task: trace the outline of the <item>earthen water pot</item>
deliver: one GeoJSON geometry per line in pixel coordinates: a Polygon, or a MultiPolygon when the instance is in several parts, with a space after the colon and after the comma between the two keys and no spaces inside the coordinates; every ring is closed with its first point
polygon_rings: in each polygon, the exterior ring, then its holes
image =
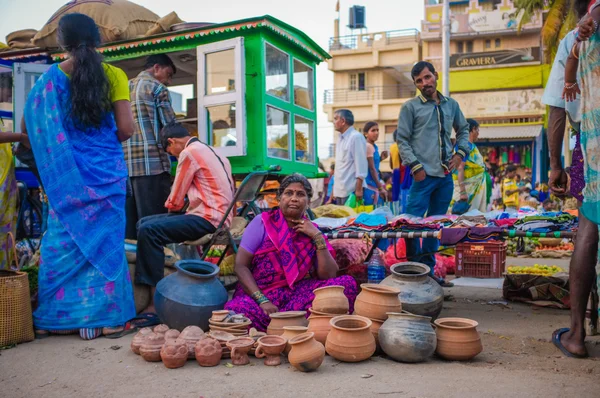
{"type": "Polygon", "coordinates": [[[164,343],[165,343],[164,334],[154,333],[146,335],[142,344],[140,348],[140,354],[144,360],[151,362],[157,362],[161,361],[160,351],[164,343]]]}
{"type": "Polygon", "coordinates": [[[205,338],[198,341],[195,346],[195,357],[200,366],[205,367],[211,367],[219,365],[222,355],[223,350],[221,345],[216,339],[210,338],[205,338]]]}
{"type": "Polygon", "coordinates": [[[436,334],[431,324],[431,318],[412,314],[404,311],[401,313],[389,313],[388,318],[383,324],[379,330],[378,336],[381,347],[384,352],[393,359],[397,361],[411,363],[421,362],[426,360],[436,351],[437,339],[436,334]]]}
{"type": "Polygon", "coordinates": [[[231,340],[226,343],[227,347],[231,350],[231,357],[233,365],[239,366],[248,365],[249,361],[248,353],[254,344],[255,342],[253,338],[247,337],[242,337],[231,340]]]}
{"type": "MultiPolygon", "coordinates": [[[[294,337],[303,333],[307,333],[308,327],[300,326],[287,326],[283,328],[285,332],[280,336],[285,338],[288,342],[284,351],[284,354],[288,355],[291,349],[291,345],[289,344],[289,340],[290,340],[294,337]]],[[[309,323],[310,325],[310,321],[309,319],[309,323]]]]}
{"type": "Polygon", "coordinates": [[[442,310],[444,297],[444,292],[442,287],[434,280],[429,276],[430,268],[426,265],[414,262],[406,262],[393,265],[390,267],[391,275],[384,279],[380,285],[392,286],[400,290],[399,296],[403,310],[413,314],[430,317],[435,320],[439,315],[442,310]]]}
{"type": "Polygon", "coordinates": [[[343,315],[332,318],[330,321],[332,327],[327,339],[325,346],[327,353],[336,359],[345,362],[357,362],[365,360],[369,358],[375,353],[376,347],[375,339],[370,329],[372,325],[371,319],[356,315],[343,315]]]}
{"type": "Polygon", "coordinates": [[[323,362],[325,354],[325,347],[320,343],[314,339],[314,333],[310,332],[307,332],[294,337],[289,341],[291,348],[288,358],[289,362],[298,370],[304,372],[308,372],[317,370],[323,362]]]}
{"type": "Polygon", "coordinates": [[[309,318],[308,332],[312,332],[315,334],[314,338],[319,342],[324,345],[326,344],[327,336],[329,335],[331,328],[330,320],[338,315],[318,315],[312,314],[309,318]]]}
{"type": "Polygon", "coordinates": [[[306,318],[306,311],[290,311],[288,312],[281,312],[270,314],[271,321],[267,329],[267,335],[283,335],[283,326],[308,326],[308,321],[306,318]]]}
{"type": "Polygon", "coordinates": [[[366,283],[368,284],[361,284],[361,293],[357,296],[355,304],[355,314],[360,316],[382,320],[387,319],[387,312],[398,312],[403,309],[398,296],[400,292],[397,288],[393,287],[366,283]]]}
{"type": "Polygon", "coordinates": [[[145,337],[150,334],[153,333],[152,329],[150,327],[146,327],[144,328],[143,328],[136,334],[132,340],[131,345],[131,349],[135,354],[140,355],[140,348],[143,342],[145,337]]]}
{"type": "Polygon", "coordinates": [[[156,326],[153,328],[154,333],[161,334],[164,336],[166,332],[170,329],[168,325],[164,324],[160,324],[156,326]]]}
{"type": "Polygon", "coordinates": [[[344,286],[328,286],[315,289],[313,292],[315,297],[312,303],[312,308],[315,310],[331,314],[346,314],[349,309],[349,303],[348,299],[344,294],[344,286]]]}
{"type": "Polygon", "coordinates": [[[264,364],[268,366],[277,366],[281,364],[281,354],[286,347],[288,341],[284,337],[275,335],[265,336],[258,339],[257,343],[258,343],[255,354],[256,358],[265,358],[264,364]]]}
{"type": "Polygon", "coordinates": [[[462,318],[440,318],[435,321],[436,328],[437,344],[436,353],[444,359],[461,361],[471,359],[480,353],[483,349],[480,337],[477,329],[478,323],[473,320],[462,318]]]}
{"type": "Polygon", "coordinates": [[[180,336],[180,332],[178,330],[174,329],[169,329],[169,330],[164,333],[165,340],[175,340],[180,336]]]}
{"type": "Polygon", "coordinates": [[[200,327],[196,326],[189,326],[184,328],[180,335],[179,334],[178,340],[182,340],[186,342],[188,349],[188,354],[189,352],[188,359],[194,359],[195,355],[195,344],[203,337],[204,333],[200,327]]]}
{"type": "Polygon", "coordinates": [[[185,365],[185,364],[188,359],[188,350],[187,345],[183,342],[179,342],[173,339],[167,339],[163,345],[160,351],[160,356],[166,368],[172,369],[179,368],[185,365]]]}

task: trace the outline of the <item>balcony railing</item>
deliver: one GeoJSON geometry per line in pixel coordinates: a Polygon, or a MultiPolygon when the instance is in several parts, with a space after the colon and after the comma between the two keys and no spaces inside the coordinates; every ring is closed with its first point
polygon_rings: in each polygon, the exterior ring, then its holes
{"type": "Polygon", "coordinates": [[[329,50],[353,50],[362,47],[371,47],[375,44],[380,44],[388,45],[405,42],[418,42],[419,38],[419,31],[416,29],[404,29],[402,30],[398,30],[383,32],[371,33],[334,37],[330,38],[329,43],[329,50]]]}
{"type": "Polygon", "coordinates": [[[342,103],[358,101],[385,100],[390,99],[411,98],[416,95],[416,88],[412,85],[388,85],[386,86],[366,86],[363,90],[354,89],[335,89],[325,90],[324,95],[324,104],[342,103]]]}

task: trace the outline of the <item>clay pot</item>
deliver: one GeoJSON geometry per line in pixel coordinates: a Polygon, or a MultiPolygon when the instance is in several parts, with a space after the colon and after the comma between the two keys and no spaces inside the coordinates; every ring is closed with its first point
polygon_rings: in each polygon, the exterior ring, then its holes
{"type": "Polygon", "coordinates": [[[249,361],[248,353],[254,344],[255,342],[253,338],[247,337],[242,337],[231,340],[226,343],[227,347],[231,350],[231,357],[233,365],[239,366],[248,365],[249,361]]]}
{"type": "Polygon", "coordinates": [[[143,328],[136,334],[132,340],[131,345],[131,349],[135,354],[140,355],[140,348],[146,336],[153,333],[152,329],[150,327],[146,327],[144,328],[143,328]]]}
{"type": "Polygon", "coordinates": [[[188,326],[183,330],[177,339],[183,341],[187,344],[189,356],[188,354],[189,359],[195,359],[195,344],[204,336],[204,332],[200,327],[196,326],[188,326]]]}
{"type": "Polygon", "coordinates": [[[374,337],[376,342],[377,348],[379,351],[381,348],[379,342],[379,336],[378,338],[379,330],[385,321],[370,318],[372,324],[370,328],[370,330],[374,337]]]}
{"type": "Polygon", "coordinates": [[[324,345],[326,344],[327,337],[329,334],[331,329],[331,325],[330,320],[338,315],[316,315],[312,314],[309,318],[308,332],[312,332],[315,334],[314,338],[319,342],[324,345]]]}
{"type": "Polygon", "coordinates": [[[267,335],[283,335],[283,326],[308,326],[308,321],[306,318],[306,311],[291,311],[287,312],[281,312],[270,314],[271,321],[267,329],[267,335]]]}
{"type": "Polygon", "coordinates": [[[271,336],[266,336],[259,338],[257,342],[257,346],[255,354],[256,358],[265,358],[264,364],[267,366],[277,366],[281,364],[281,354],[286,347],[287,343],[287,339],[281,336],[273,335],[271,336]]]}
{"type": "Polygon", "coordinates": [[[315,289],[313,292],[315,297],[312,303],[312,308],[318,311],[333,314],[346,314],[349,309],[349,303],[348,299],[344,294],[344,286],[328,286],[315,289]]]}
{"type": "Polygon", "coordinates": [[[436,354],[445,359],[461,361],[472,359],[483,350],[481,340],[476,328],[478,325],[477,321],[463,318],[440,318],[434,322],[436,326],[437,344],[436,354]]]}
{"type": "Polygon", "coordinates": [[[330,321],[332,328],[327,338],[325,346],[327,353],[336,359],[345,362],[357,362],[365,360],[371,357],[374,353],[376,349],[376,343],[370,329],[372,322],[367,318],[356,315],[343,315],[332,318],[330,321]]]}
{"type": "Polygon", "coordinates": [[[165,366],[170,369],[180,368],[180,367],[184,366],[188,358],[188,350],[186,344],[183,342],[179,342],[175,340],[171,340],[167,339],[163,345],[160,351],[160,356],[165,366]]]}
{"type": "MultiPolygon", "coordinates": [[[[284,350],[284,354],[288,355],[291,349],[291,345],[289,343],[289,342],[292,338],[304,333],[306,333],[308,329],[308,327],[300,326],[287,326],[283,328],[285,332],[280,336],[284,338],[288,341],[288,342],[285,349],[284,350]]],[[[309,321],[309,326],[310,324],[310,319],[309,321]]]]}
{"type": "Polygon", "coordinates": [[[354,313],[361,316],[381,320],[387,319],[386,312],[398,312],[402,310],[402,306],[399,299],[398,294],[401,292],[396,288],[388,286],[383,286],[376,284],[370,284],[361,284],[361,293],[357,296],[355,304],[355,309],[354,313]]]}
{"type": "Polygon", "coordinates": [[[314,333],[308,332],[299,335],[293,338],[288,342],[291,347],[291,350],[288,356],[289,363],[301,372],[308,372],[317,370],[323,362],[325,354],[325,347],[320,343],[314,339],[314,333]]]}
{"type": "Polygon", "coordinates": [[[416,315],[431,317],[435,320],[439,315],[442,310],[443,305],[444,293],[443,288],[434,280],[429,276],[430,268],[426,265],[414,262],[405,262],[393,265],[390,269],[391,274],[381,282],[381,285],[396,287],[400,290],[399,297],[402,304],[402,309],[416,315]]]}
{"type": "Polygon", "coordinates": [[[214,310],[216,311],[212,311],[212,317],[209,319],[216,322],[222,322],[226,319],[229,314],[229,310],[214,310]]]}
{"type": "Polygon", "coordinates": [[[139,351],[143,359],[149,362],[157,362],[161,361],[160,351],[162,347],[165,342],[164,334],[153,333],[146,335],[142,344],[139,351]]]}
{"type": "Polygon", "coordinates": [[[389,313],[388,318],[383,324],[379,330],[378,336],[381,347],[386,354],[396,361],[411,363],[421,362],[424,361],[434,353],[437,343],[437,339],[436,334],[431,324],[431,318],[412,314],[404,311],[401,313],[389,313]]]}
{"type": "Polygon", "coordinates": [[[223,349],[220,343],[216,340],[212,338],[205,338],[198,341],[195,346],[195,357],[200,366],[205,367],[211,367],[219,365],[222,355],[223,349]]]}
{"type": "Polygon", "coordinates": [[[175,340],[180,336],[180,332],[178,330],[174,329],[169,329],[169,330],[164,333],[165,340],[175,340]]]}
{"type": "Polygon", "coordinates": [[[164,324],[160,324],[156,326],[153,328],[154,333],[161,334],[164,336],[166,332],[170,329],[168,325],[164,324]]]}

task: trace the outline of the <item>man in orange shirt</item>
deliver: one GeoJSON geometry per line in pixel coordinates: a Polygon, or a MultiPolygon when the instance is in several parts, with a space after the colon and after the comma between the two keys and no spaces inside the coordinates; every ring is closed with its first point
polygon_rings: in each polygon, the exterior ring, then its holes
{"type": "MultiPolygon", "coordinates": [[[[163,247],[167,244],[199,239],[207,234],[214,233],[232,200],[234,187],[231,172],[231,166],[227,158],[219,156],[209,146],[190,136],[189,132],[181,124],[173,123],[164,127],[161,132],[162,145],[168,153],[178,158],[178,165],[175,180],[165,206],[170,213],[145,217],[138,222],[138,239],[135,283],[152,286],[151,297],[153,298],[156,284],[164,277],[164,254],[163,247]],[[180,213],[185,205],[186,195],[189,203],[185,214],[180,213]]],[[[153,299],[150,305],[144,312],[155,312],[153,299]]],[[[231,212],[225,223],[226,228],[230,226],[233,216],[231,212]]]]}

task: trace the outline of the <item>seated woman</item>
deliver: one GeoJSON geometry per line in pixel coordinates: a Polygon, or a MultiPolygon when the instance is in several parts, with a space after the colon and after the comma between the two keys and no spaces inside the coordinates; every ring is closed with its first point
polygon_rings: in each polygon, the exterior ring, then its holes
{"type": "Polygon", "coordinates": [[[313,290],[321,287],[336,285],[344,286],[344,293],[348,297],[351,313],[357,293],[357,286],[355,280],[349,276],[336,277],[338,267],[333,256],[333,250],[324,236],[305,216],[312,194],[312,188],[305,176],[295,174],[285,178],[278,189],[280,207],[257,216],[248,226],[245,232],[236,258],[235,271],[240,281],[232,300],[225,305],[226,309],[244,314],[252,320],[254,327],[261,331],[265,331],[270,321],[269,314],[277,312],[307,310],[311,307],[314,297],[313,290]]]}

